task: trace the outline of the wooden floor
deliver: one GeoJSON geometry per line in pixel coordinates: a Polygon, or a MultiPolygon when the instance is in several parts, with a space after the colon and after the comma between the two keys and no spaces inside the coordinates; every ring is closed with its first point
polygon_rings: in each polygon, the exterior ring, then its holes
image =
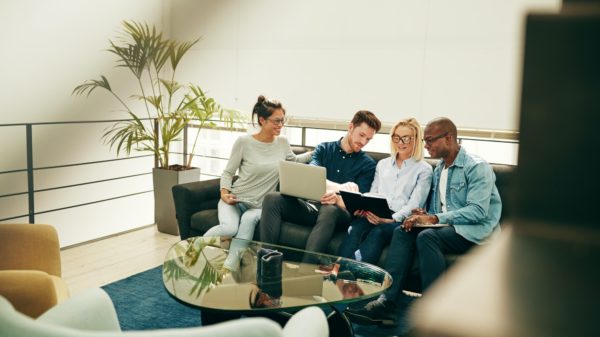
{"type": "Polygon", "coordinates": [[[63,279],[67,282],[71,295],[75,294],[89,288],[98,287],[143,271],[161,265],[169,247],[180,240],[179,236],[164,234],[157,231],[155,225],[115,236],[65,249],[61,251],[63,279]]]}

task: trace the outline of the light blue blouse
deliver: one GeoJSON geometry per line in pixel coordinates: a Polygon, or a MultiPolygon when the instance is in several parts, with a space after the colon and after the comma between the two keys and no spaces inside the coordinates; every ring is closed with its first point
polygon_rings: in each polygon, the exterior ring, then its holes
{"type": "Polygon", "coordinates": [[[413,158],[403,161],[401,167],[397,166],[396,161],[394,157],[389,157],[380,160],[377,165],[374,179],[372,183],[370,192],[380,194],[386,197],[390,209],[394,211],[393,219],[398,222],[402,222],[405,218],[411,214],[411,210],[415,208],[423,208],[425,204],[430,190],[432,179],[432,169],[431,165],[424,161],[417,161],[413,158]]]}

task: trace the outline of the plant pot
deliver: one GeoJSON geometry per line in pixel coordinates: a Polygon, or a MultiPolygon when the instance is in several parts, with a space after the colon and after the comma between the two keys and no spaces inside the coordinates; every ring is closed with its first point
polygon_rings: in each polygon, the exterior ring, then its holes
{"type": "Polygon", "coordinates": [[[197,181],[199,181],[200,175],[200,168],[193,168],[181,171],[169,170],[158,168],[153,168],[154,203],[155,207],[155,221],[159,232],[175,235],[179,235],[178,227],[175,212],[174,202],[172,194],[172,188],[174,185],[197,181]]]}

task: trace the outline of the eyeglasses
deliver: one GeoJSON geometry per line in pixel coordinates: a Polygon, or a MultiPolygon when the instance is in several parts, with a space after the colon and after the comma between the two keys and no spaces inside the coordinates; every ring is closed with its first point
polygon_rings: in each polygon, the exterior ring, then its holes
{"type": "Polygon", "coordinates": [[[275,119],[268,118],[267,120],[274,124],[275,125],[282,125],[282,126],[286,124],[287,122],[287,118],[273,118],[275,119]]]}
{"type": "Polygon", "coordinates": [[[412,136],[404,136],[392,135],[391,138],[394,143],[398,143],[400,142],[403,144],[407,144],[411,142],[413,138],[412,136]]]}
{"type": "Polygon", "coordinates": [[[447,132],[444,133],[437,136],[431,137],[422,140],[425,142],[425,144],[430,145],[434,142],[444,137],[449,133],[447,132]]]}

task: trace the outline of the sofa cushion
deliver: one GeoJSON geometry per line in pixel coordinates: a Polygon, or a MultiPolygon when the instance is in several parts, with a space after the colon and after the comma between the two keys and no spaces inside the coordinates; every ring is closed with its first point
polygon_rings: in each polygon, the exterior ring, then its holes
{"type": "Polygon", "coordinates": [[[205,232],[212,227],[218,225],[219,222],[218,217],[218,213],[216,208],[208,209],[197,212],[192,215],[191,219],[191,223],[190,225],[192,229],[201,233],[205,232]]]}
{"type": "Polygon", "coordinates": [[[512,216],[510,200],[510,196],[512,195],[512,188],[515,187],[511,185],[511,181],[515,181],[512,177],[515,172],[515,166],[500,164],[492,164],[493,169],[496,177],[496,181],[495,183],[500,195],[502,203],[502,210],[501,214],[500,223],[506,222],[512,216]]]}

